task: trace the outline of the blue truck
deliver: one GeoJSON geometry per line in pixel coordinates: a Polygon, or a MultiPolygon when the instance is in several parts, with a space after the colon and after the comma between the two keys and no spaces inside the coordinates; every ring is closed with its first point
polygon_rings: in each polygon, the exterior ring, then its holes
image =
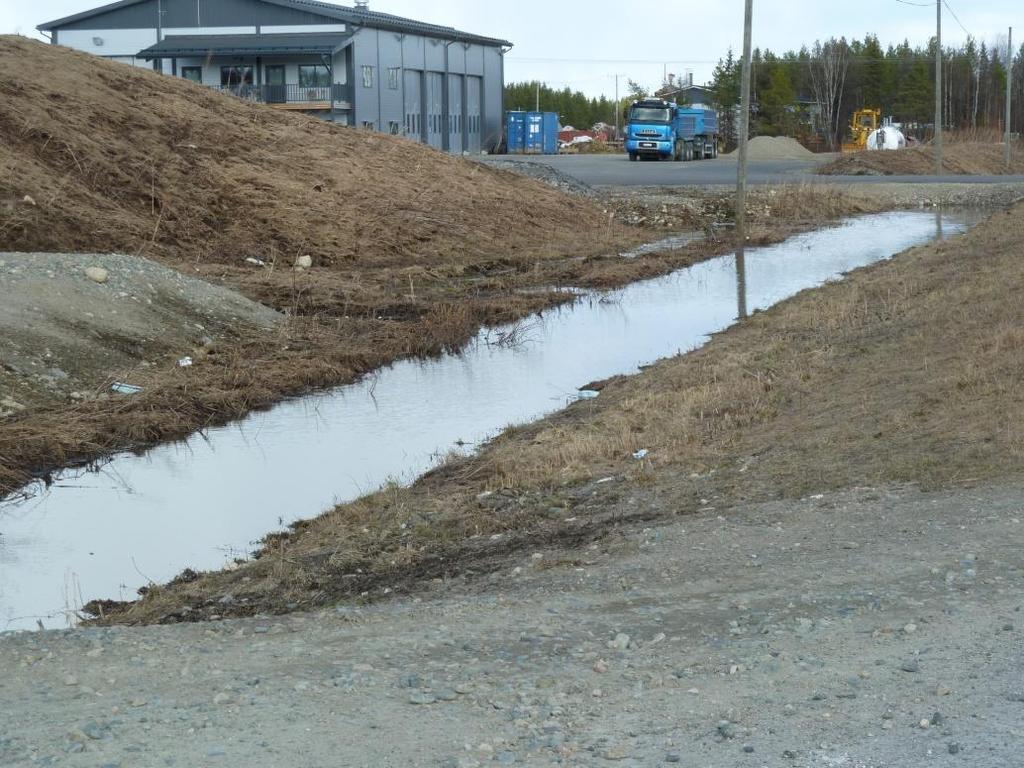
{"type": "Polygon", "coordinates": [[[659,99],[645,99],[633,102],[628,111],[626,125],[625,148],[631,161],[641,158],[668,159],[679,161],[718,157],[718,116],[714,110],[685,107],[659,99]]]}

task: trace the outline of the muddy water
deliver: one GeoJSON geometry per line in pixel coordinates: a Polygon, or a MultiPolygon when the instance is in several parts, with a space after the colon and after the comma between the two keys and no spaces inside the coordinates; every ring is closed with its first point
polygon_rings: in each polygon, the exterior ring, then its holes
{"type": "Polygon", "coordinates": [[[736,258],[728,255],[608,294],[585,295],[578,303],[521,323],[514,346],[495,344],[503,329],[485,331],[462,353],[426,362],[400,361],[360,383],[291,402],[181,443],[162,446],[142,456],[118,455],[96,473],[65,473],[50,489],[29,488],[32,498],[0,505],[0,629],[65,626],[83,598],[131,599],[146,581],[166,581],[184,568],[214,569],[251,550],[253,542],[266,533],[374,489],[390,480],[410,482],[449,450],[476,445],[505,426],[530,420],[564,406],[587,381],[638,370],[636,366],[697,347],[746,311],[765,308],[800,291],[923,242],[961,232],[978,217],[966,214],[892,213],[861,218],[745,254],[745,280],[738,281],[736,258]]]}

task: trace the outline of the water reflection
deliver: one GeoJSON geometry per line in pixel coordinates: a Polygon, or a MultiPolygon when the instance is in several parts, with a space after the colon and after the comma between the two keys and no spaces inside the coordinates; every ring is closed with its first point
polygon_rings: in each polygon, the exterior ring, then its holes
{"type": "MultiPolygon", "coordinates": [[[[165,581],[186,567],[207,569],[221,566],[265,534],[295,520],[316,515],[336,501],[352,499],[391,479],[409,483],[453,447],[479,444],[507,425],[528,421],[564,406],[586,382],[637,370],[638,365],[693,349],[749,312],[765,308],[797,292],[933,238],[937,227],[930,213],[896,213],[861,218],[776,245],[721,257],[610,293],[585,295],[574,305],[547,312],[533,324],[527,342],[509,347],[487,343],[508,328],[486,331],[462,353],[428,361],[400,361],[361,382],[323,394],[289,402],[181,443],[162,446],[142,456],[119,455],[95,473],[79,476],[64,473],[34,498],[0,506],[0,628],[33,627],[38,616],[49,625],[59,625],[81,598],[129,599],[146,580],[165,581]]],[[[966,217],[940,219],[944,235],[964,229],[966,217]]]]}
{"type": "Polygon", "coordinates": [[[747,307],[746,267],[745,244],[741,243],[735,255],[737,298],[737,319],[744,319],[748,316],[747,307]]]}

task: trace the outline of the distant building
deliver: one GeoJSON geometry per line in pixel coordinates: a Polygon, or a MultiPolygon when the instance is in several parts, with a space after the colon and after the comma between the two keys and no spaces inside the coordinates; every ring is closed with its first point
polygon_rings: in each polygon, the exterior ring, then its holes
{"type": "Polygon", "coordinates": [[[300,110],[348,125],[405,136],[446,151],[476,153],[493,150],[501,141],[503,119],[504,56],[512,43],[369,10],[366,3],[345,7],[315,0],[121,0],[104,6],[40,25],[37,29],[52,34],[51,42],[137,66],[144,66],[243,98],[282,109],[300,110]]]}

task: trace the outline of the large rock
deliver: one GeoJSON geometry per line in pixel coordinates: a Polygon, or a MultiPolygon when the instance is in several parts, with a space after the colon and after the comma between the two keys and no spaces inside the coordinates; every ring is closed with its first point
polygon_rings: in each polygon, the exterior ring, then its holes
{"type": "Polygon", "coordinates": [[[91,280],[97,283],[102,284],[106,283],[109,278],[109,274],[107,270],[101,267],[96,266],[92,266],[85,269],[85,275],[91,280]]]}

